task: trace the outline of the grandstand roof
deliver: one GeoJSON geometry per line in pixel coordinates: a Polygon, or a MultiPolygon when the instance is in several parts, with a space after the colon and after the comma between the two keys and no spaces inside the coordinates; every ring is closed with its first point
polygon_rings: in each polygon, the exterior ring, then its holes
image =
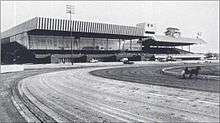
{"type": "Polygon", "coordinates": [[[149,39],[145,40],[148,42],[145,42],[151,45],[162,46],[178,46],[187,45],[198,44],[202,44],[207,43],[203,40],[198,38],[199,39],[190,38],[180,37],[176,38],[171,36],[155,35],[152,36],[147,38],[149,39]]]}
{"type": "Polygon", "coordinates": [[[41,17],[36,17],[16,26],[6,31],[1,34],[1,38],[4,38],[12,36],[20,33],[34,31],[32,30],[49,31],[53,31],[58,33],[61,32],[69,32],[71,31],[76,34],[76,33],[91,34],[96,34],[108,36],[110,37],[114,35],[116,38],[116,36],[120,38],[136,38],[143,37],[144,29],[143,29],[133,26],[118,25],[112,24],[101,23],[89,22],[80,21],[72,20],[72,21],[64,19],[45,18],[41,17]]]}
{"type": "Polygon", "coordinates": [[[155,37],[153,37],[155,41],[169,42],[178,43],[182,43],[197,44],[201,44],[205,43],[205,41],[201,39],[187,38],[181,37],[177,38],[170,36],[155,35],[153,36],[155,37]]]}

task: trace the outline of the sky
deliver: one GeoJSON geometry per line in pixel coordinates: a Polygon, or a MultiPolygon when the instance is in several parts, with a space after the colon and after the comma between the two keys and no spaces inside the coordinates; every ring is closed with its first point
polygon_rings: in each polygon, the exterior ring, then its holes
{"type": "Polygon", "coordinates": [[[88,21],[93,22],[98,22],[116,24],[123,25],[134,26],[138,23],[144,22],[156,24],[156,30],[158,35],[163,35],[167,27],[175,27],[180,29],[182,37],[187,37],[196,38],[197,31],[202,33],[202,39],[208,43],[205,44],[195,45],[191,47],[191,52],[202,53],[212,52],[219,53],[219,1],[1,1],[1,32],[6,30],[23,22],[34,17],[47,17],[56,18],[69,19],[69,15],[64,12],[66,12],[65,8],[67,4],[75,5],[75,13],[73,16],[74,20],[88,21]]]}

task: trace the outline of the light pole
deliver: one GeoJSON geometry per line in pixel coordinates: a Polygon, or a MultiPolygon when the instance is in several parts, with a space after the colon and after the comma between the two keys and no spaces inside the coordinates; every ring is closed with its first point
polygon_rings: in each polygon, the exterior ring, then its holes
{"type": "Polygon", "coordinates": [[[70,30],[71,44],[71,63],[73,66],[73,51],[72,44],[73,44],[72,41],[73,43],[72,38],[72,14],[74,14],[74,6],[72,5],[66,5],[66,13],[69,13],[70,17],[70,30]]]}

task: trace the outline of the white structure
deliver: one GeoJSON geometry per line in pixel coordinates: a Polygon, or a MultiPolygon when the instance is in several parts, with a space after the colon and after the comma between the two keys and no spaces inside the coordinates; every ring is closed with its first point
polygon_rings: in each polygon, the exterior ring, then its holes
{"type": "Polygon", "coordinates": [[[0,73],[4,73],[13,72],[24,71],[24,66],[22,65],[2,65],[0,66],[1,70],[0,68],[0,73]]]}
{"type": "Polygon", "coordinates": [[[156,30],[156,24],[150,23],[149,23],[143,22],[145,23],[140,23],[136,24],[136,27],[141,28],[145,30],[143,35],[146,36],[151,36],[155,34],[156,30]]]}

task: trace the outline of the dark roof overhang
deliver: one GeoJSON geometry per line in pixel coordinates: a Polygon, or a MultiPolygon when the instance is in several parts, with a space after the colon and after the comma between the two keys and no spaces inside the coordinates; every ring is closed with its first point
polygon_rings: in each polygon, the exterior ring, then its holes
{"type": "Polygon", "coordinates": [[[156,41],[152,39],[149,39],[142,42],[143,45],[154,46],[183,46],[192,45],[195,43],[185,43],[171,42],[157,41],[156,41]]]}
{"type": "MultiPolygon", "coordinates": [[[[97,33],[93,33],[79,32],[72,32],[72,36],[79,37],[83,37],[98,38],[102,38],[117,39],[126,39],[124,40],[128,39],[126,40],[133,39],[140,39],[145,37],[143,36],[136,36],[128,35],[112,34],[97,33]]],[[[71,36],[71,32],[69,31],[60,31],[46,30],[42,30],[36,29],[38,30],[33,30],[26,32],[30,35],[46,35],[50,36],[48,35],[53,36],[71,36]]]]}

